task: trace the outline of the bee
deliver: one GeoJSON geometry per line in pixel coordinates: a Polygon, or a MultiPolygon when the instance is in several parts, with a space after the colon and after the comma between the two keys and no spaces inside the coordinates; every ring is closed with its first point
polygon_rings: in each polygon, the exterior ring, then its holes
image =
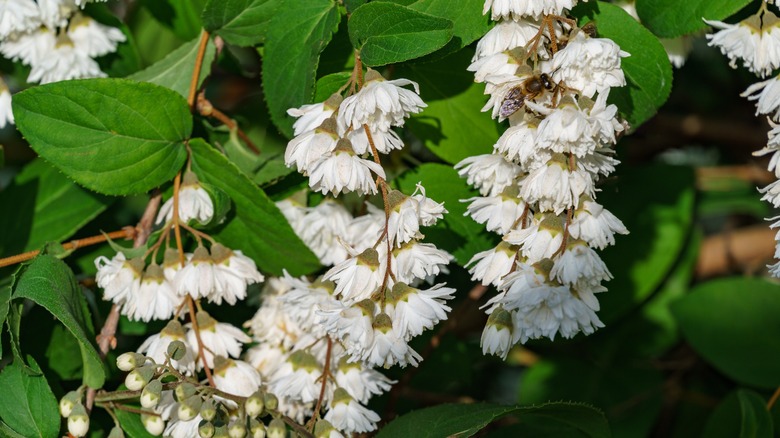
{"type": "Polygon", "coordinates": [[[517,86],[511,89],[506,95],[503,100],[499,110],[499,116],[503,118],[507,118],[519,110],[524,106],[526,100],[533,100],[545,91],[551,91],[555,90],[557,86],[553,83],[550,77],[546,72],[530,77],[517,86]]]}

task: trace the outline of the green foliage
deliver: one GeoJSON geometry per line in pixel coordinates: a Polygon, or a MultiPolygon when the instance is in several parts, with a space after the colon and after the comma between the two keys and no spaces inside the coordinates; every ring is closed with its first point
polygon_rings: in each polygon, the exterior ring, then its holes
{"type": "Polygon", "coordinates": [[[672,0],[636,0],[637,13],[645,26],[658,36],[668,38],[672,38],[698,31],[706,28],[707,26],[702,19],[715,20],[722,20],[734,14],[752,2],[748,0],[688,0],[684,1],[672,0]]]}
{"type": "Polygon", "coordinates": [[[766,388],[780,387],[780,377],[776,365],[780,359],[780,351],[767,339],[777,339],[780,335],[780,320],[776,317],[780,309],[780,296],[777,285],[761,279],[733,278],[711,281],[698,286],[688,295],[671,306],[685,337],[699,354],[722,373],[743,384],[766,388]]]}
{"type": "Polygon", "coordinates": [[[44,375],[33,358],[28,357],[29,366],[23,364],[20,358],[16,358],[11,364],[5,366],[0,375],[0,385],[3,389],[3,395],[0,399],[0,430],[4,435],[12,438],[19,437],[31,438],[35,437],[46,438],[57,438],[60,426],[60,418],[57,402],[44,375]]]}
{"type": "Polygon", "coordinates": [[[485,34],[490,28],[488,15],[482,15],[483,0],[460,0],[457,7],[452,7],[451,0],[417,0],[410,3],[403,2],[407,8],[449,20],[453,23],[452,32],[452,38],[446,46],[439,50],[440,53],[447,54],[457,51],[467,46],[485,34]]]}
{"type": "MultiPolygon", "coordinates": [[[[188,97],[190,85],[200,43],[200,36],[174,50],[163,59],[141,71],[129,76],[128,79],[144,82],[149,82],[169,88],[181,94],[184,98],[188,97]]],[[[216,50],[213,42],[210,38],[202,62],[202,67],[198,82],[198,88],[210,73],[216,50]]]]}
{"type": "Polygon", "coordinates": [[[209,145],[200,139],[193,139],[190,143],[192,154],[192,168],[201,180],[223,191],[233,200],[235,212],[224,225],[217,229],[213,236],[228,247],[239,248],[248,256],[254,259],[261,270],[280,276],[284,268],[293,275],[300,275],[312,272],[320,267],[318,260],[295,234],[282,214],[265,193],[234,165],[209,145]]]}
{"type": "Polygon", "coordinates": [[[363,64],[370,66],[378,66],[411,60],[431,53],[445,46],[453,38],[453,22],[447,19],[424,13],[397,4],[379,1],[365,4],[354,11],[349,20],[349,34],[352,45],[359,51],[363,64]]]}
{"type": "Polygon", "coordinates": [[[730,438],[734,437],[745,438],[769,438],[775,436],[773,422],[764,400],[761,396],[753,391],[745,389],[740,389],[733,392],[720,403],[708,420],[703,436],[710,438],[730,438]]]}
{"type": "Polygon", "coordinates": [[[155,435],[151,435],[145,428],[140,419],[140,415],[120,410],[113,411],[118,419],[121,426],[126,435],[130,438],[151,438],[155,435]]]}
{"type": "Polygon", "coordinates": [[[569,403],[551,403],[538,406],[524,407],[503,406],[485,403],[475,404],[444,404],[429,408],[414,411],[398,418],[387,425],[377,434],[377,438],[416,437],[426,438],[449,437],[470,437],[492,422],[507,415],[513,415],[520,423],[523,431],[552,431],[551,427],[562,426],[555,434],[544,434],[549,437],[570,437],[573,432],[578,436],[597,438],[605,438],[610,436],[609,428],[602,413],[588,405],[569,403]]]}
{"type": "Polygon", "coordinates": [[[672,69],[665,50],[656,37],[619,7],[608,3],[591,1],[586,3],[580,3],[572,12],[575,16],[588,18],[580,22],[581,26],[588,22],[592,21],[596,24],[599,36],[609,38],[616,42],[622,50],[630,54],[628,58],[623,58],[621,66],[625,74],[627,85],[620,88],[614,88],[610,91],[609,102],[615,104],[634,129],[652,117],[669,96],[672,86],[672,69]]]}
{"type": "Polygon", "coordinates": [[[0,255],[11,255],[36,249],[47,242],[59,242],[71,236],[108,207],[113,201],[109,198],[94,194],[80,187],[68,179],[55,168],[42,159],[36,159],[25,167],[15,178],[13,184],[0,193],[0,205],[15,206],[0,216],[0,255]]]}
{"type": "Polygon", "coordinates": [[[269,23],[274,15],[278,13],[284,5],[281,0],[209,0],[204,9],[202,15],[204,27],[207,31],[215,33],[231,44],[242,46],[252,46],[264,42],[269,23]]]}
{"type": "Polygon", "coordinates": [[[315,76],[320,54],[330,40],[340,21],[339,9],[333,0],[289,0],[282,11],[274,16],[269,23],[263,61],[263,88],[273,122],[288,138],[292,135],[292,119],[286,115],[287,109],[308,103],[314,94],[315,76]]]}
{"type": "Polygon", "coordinates": [[[173,31],[174,34],[180,38],[186,40],[193,38],[199,34],[202,26],[200,15],[207,0],[198,0],[176,1],[165,2],[157,0],[141,0],[142,5],[148,9],[155,18],[157,20],[173,31]]]}
{"type": "Polygon", "coordinates": [[[168,181],[179,171],[187,155],[183,141],[190,135],[192,128],[191,116],[185,101],[179,94],[160,86],[123,79],[87,79],[76,81],[65,81],[33,87],[14,96],[13,105],[17,126],[36,152],[78,183],[92,190],[106,194],[121,195],[145,192],[168,181]]]}

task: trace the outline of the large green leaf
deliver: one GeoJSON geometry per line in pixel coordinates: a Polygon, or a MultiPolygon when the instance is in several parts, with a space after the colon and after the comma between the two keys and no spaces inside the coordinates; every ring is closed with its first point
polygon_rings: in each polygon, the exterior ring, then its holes
{"type": "Polygon", "coordinates": [[[285,6],[283,0],[209,0],[204,9],[202,15],[204,28],[220,36],[229,43],[241,46],[252,46],[264,42],[270,20],[275,15],[285,6]]]}
{"type": "Polygon", "coordinates": [[[51,165],[41,159],[37,159],[25,166],[15,179],[13,184],[0,193],[0,205],[11,207],[0,218],[0,255],[11,255],[36,249],[47,242],[57,242],[67,238],[103,211],[114,200],[90,192],[76,185],[51,165]]]}
{"type": "MultiPolygon", "coordinates": [[[[28,357],[29,367],[22,363],[20,358],[17,358],[0,372],[0,385],[3,389],[3,394],[0,398],[0,418],[5,425],[15,433],[26,438],[38,437],[43,438],[57,438],[60,427],[60,419],[57,401],[54,396],[45,377],[32,357],[28,357]]],[[[9,436],[16,436],[9,432],[9,436]]]]}
{"type": "Polygon", "coordinates": [[[86,308],[86,303],[72,272],[64,262],[50,255],[42,255],[37,257],[30,263],[22,267],[17,275],[17,279],[13,287],[12,300],[26,298],[45,308],[62,323],[79,342],[83,364],[83,377],[86,384],[93,388],[101,388],[105,380],[105,372],[102,361],[94,344],[95,335],[86,308]]]}
{"type": "MultiPolygon", "coordinates": [[[[378,438],[418,437],[422,438],[455,437],[470,437],[495,420],[511,414],[525,427],[555,424],[567,426],[568,430],[580,432],[579,436],[590,437],[610,437],[609,427],[602,413],[591,407],[582,404],[562,403],[551,403],[538,406],[524,407],[504,406],[485,403],[475,404],[444,404],[411,412],[392,421],[377,434],[378,438]]],[[[567,435],[544,435],[563,437],[567,435]]]]}
{"type": "Polygon", "coordinates": [[[254,259],[262,271],[280,275],[284,268],[293,275],[300,275],[310,273],[318,269],[320,265],[316,257],[295,234],[287,221],[272,201],[252,181],[224,156],[200,139],[195,139],[190,142],[192,153],[192,168],[201,180],[214,186],[229,195],[235,206],[235,215],[229,215],[227,223],[216,231],[215,237],[221,242],[230,247],[241,250],[248,256],[254,259]]]}
{"type": "Polygon", "coordinates": [[[652,32],[661,37],[672,38],[701,30],[707,26],[702,19],[715,20],[722,20],[734,14],[742,8],[751,3],[751,0],[687,0],[683,1],[675,0],[636,0],[636,6],[637,12],[643,24],[649,28],[652,32]]]}
{"type": "Polygon", "coordinates": [[[419,83],[421,96],[428,105],[421,113],[413,116],[407,125],[415,135],[421,139],[429,150],[445,161],[454,164],[469,156],[490,153],[493,145],[500,136],[499,125],[487,114],[480,111],[486,101],[483,85],[474,83],[473,75],[465,69],[469,65],[473,50],[463,50],[455,54],[434,62],[404,66],[399,69],[399,75],[419,83]]]}
{"type": "Polygon", "coordinates": [[[622,59],[622,66],[627,82],[627,86],[610,89],[609,102],[617,105],[619,112],[625,116],[633,129],[635,129],[655,114],[660,106],[668,99],[672,85],[672,68],[664,48],[656,37],[618,6],[603,2],[590,1],[586,3],[581,3],[571,12],[578,17],[586,17],[588,20],[581,20],[580,25],[592,20],[597,26],[599,36],[611,39],[631,56],[622,59]]]}
{"type": "MultiPolygon", "coordinates": [[[[138,81],[154,83],[174,90],[184,97],[188,97],[190,85],[200,44],[200,36],[182,45],[170,53],[166,57],[145,69],[126,78],[138,81]]],[[[203,59],[198,83],[199,87],[210,73],[216,50],[213,41],[209,39],[203,59]]]]}
{"type": "Polygon", "coordinates": [[[349,22],[349,33],[353,46],[359,51],[363,63],[369,66],[378,66],[410,60],[429,54],[445,46],[453,37],[453,22],[447,19],[424,13],[393,3],[377,1],[359,7],[352,13],[349,22]]]}
{"type": "Polygon", "coordinates": [[[479,196],[478,192],[469,187],[464,179],[460,178],[456,171],[450,166],[440,164],[426,163],[401,175],[396,181],[400,189],[408,195],[415,191],[417,182],[421,182],[426,191],[426,195],[437,202],[443,202],[448,212],[435,226],[420,230],[427,236],[426,240],[453,254],[460,265],[465,265],[475,253],[486,250],[497,244],[498,236],[486,231],[483,226],[475,222],[471,218],[464,216],[468,204],[459,201],[475,196],[479,196]]]}
{"type": "Polygon", "coordinates": [[[731,378],[745,384],[768,388],[780,387],[780,376],[777,365],[780,361],[780,311],[780,285],[765,280],[752,278],[733,278],[712,281],[699,285],[688,295],[671,306],[685,337],[696,351],[708,362],[731,378]]]}
{"type": "Polygon", "coordinates": [[[337,5],[333,0],[286,0],[284,9],[272,18],[268,26],[268,35],[263,58],[263,88],[273,122],[286,136],[291,137],[293,119],[285,114],[288,109],[310,102],[314,92],[315,76],[321,52],[328,44],[340,21],[340,17],[337,5]]]}
{"type": "Polygon", "coordinates": [[[141,0],[141,2],[151,13],[158,22],[172,30],[175,35],[185,40],[193,38],[199,34],[202,26],[201,15],[206,0],[168,1],[152,0],[141,0]]]}
{"type": "Polygon", "coordinates": [[[766,407],[766,403],[760,395],[750,390],[740,389],[733,392],[720,403],[710,417],[705,428],[703,435],[709,438],[770,438],[775,436],[773,432],[774,427],[772,419],[766,407]]]}
{"type": "Polygon", "coordinates": [[[146,192],[171,179],[180,169],[187,157],[183,141],[191,134],[192,118],[185,100],[174,91],[152,84],[123,79],[86,79],[53,83],[31,88],[14,95],[13,105],[17,126],[36,152],[80,184],[99,193],[120,195],[146,192]]]}

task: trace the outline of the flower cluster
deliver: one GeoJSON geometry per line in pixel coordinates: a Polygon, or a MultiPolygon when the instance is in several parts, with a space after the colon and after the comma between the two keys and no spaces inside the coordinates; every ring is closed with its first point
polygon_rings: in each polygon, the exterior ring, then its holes
{"type": "MultiPolygon", "coordinates": [[[[755,14],[734,25],[704,20],[720,31],[707,37],[712,45],[718,46],[731,61],[731,66],[736,67],[735,60],[742,59],[744,66],[761,78],[765,77],[780,66],[780,19],[768,9],[767,3],[762,2],[759,11],[755,14]]],[[[758,82],[748,87],[742,96],[756,102],[756,115],[766,115],[772,129],[769,132],[767,146],[753,153],[756,156],[771,155],[767,169],[780,179],[780,168],[777,164],[780,160],[780,124],[780,75],[764,81],[758,82]]],[[[763,195],[761,199],[770,203],[776,208],[780,206],[780,181],[776,181],[759,190],[763,195]]],[[[771,276],[780,277],[780,261],[768,266],[771,276]]],[[[780,259],[780,231],[775,236],[776,243],[775,259],[780,259]]],[[[780,215],[769,219],[771,228],[780,228],[780,215]]]]}
{"type": "MultiPolygon", "coordinates": [[[[31,67],[27,82],[32,83],[46,83],[72,79],[105,76],[95,59],[116,50],[117,44],[125,41],[125,35],[118,29],[101,24],[80,12],[86,3],[97,0],[7,0],[0,2],[0,54],[9,59],[31,67]]],[[[0,129],[8,122],[13,123],[8,86],[0,78],[0,129]]]]}
{"type": "Polygon", "coordinates": [[[467,215],[503,237],[503,241],[495,248],[476,254],[468,264],[473,279],[498,288],[499,293],[487,303],[488,321],[482,336],[483,352],[505,357],[513,344],[535,338],[561,336],[569,338],[581,331],[588,335],[603,325],[595,313],[600,309],[595,294],[606,290],[601,284],[612,276],[595,251],[614,243],[614,233],[628,233],[620,220],[596,202],[596,181],[612,172],[618,162],[614,157],[613,145],[628,126],[617,117],[617,107],[606,102],[611,87],[626,85],[620,59],[627,56],[611,39],[597,38],[593,27],[578,28],[575,21],[562,15],[577,1],[488,1],[484,5],[498,23],[479,43],[469,70],[475,72],[475,81],[485,83],[489,99],[482,111],[491,111],[494,118],[509,121],[509,127],[497,141],[492,154],[468,157],[456,165],[460,175],[479,190],[481,196],[468,199],[467,215]]]}
{"type": "Polygon", "coordinates": [[[363,196],[382,192],[383,210],[367,202],[362,208],[362,214],[354,215],[338,200],[327,198],[312,206],[291,198],[278,204],[298,235],[330,270],[312,281],[287,275],[267,281],[261,307],[248,325],[257,345],[249,350],[247,358],[260,372],[272,392],[279,397],[279,411],[301,422],[324,406],[324,420],[335,429],[328,436],[374,431],[380,416],[365,407],[371,397],[389,390],[392,382],[373,367],[417,365],[422,358],[407,342],[447,317],[454,290],[432,281],[452,259],[452,255],[422,241],[421,228],[432,225],[447,212],[442,205],[429,198],[420,184],[411,196],[389,188],[379,156],[404,147],[393,127],[402,126],[406,118],[426,106],[418,95],[417,84],[404,79],[388,80],[370,69],[362,80],[362,71],[356,70],[355,83],[360,89],[343,99],[338,93],[326,101],[289,110],[289,114],[298,118],[294,125],[295,137],[289,142],[285,157],[287,164],[309,177],[310,190],[332,195],[353,192],[363,196]]]}

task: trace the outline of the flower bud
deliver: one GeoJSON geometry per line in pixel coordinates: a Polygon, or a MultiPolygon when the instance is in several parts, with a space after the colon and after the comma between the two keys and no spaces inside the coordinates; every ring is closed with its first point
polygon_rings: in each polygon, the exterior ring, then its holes
{"type": "Polygon", "coordinates": [[[229,438],[228,430],[227,425],[222,425],[217,427],[216,427],[215,431],[214,438],[229,438]]]}
{"type": "Polygon", "coordinates": [[[245,438],[247,434],[246,428],[240,422],[236,422],[230,425],[228,429],[228,433],[230,438],[245,438]]]}
{"type": "Polygon", "coordinates": [[[253,418],[258,416],[262,414],[264,407],[263,392],[257,391],[250,396],[249,396],[245,402],[245,410],[248,417],[253,418]]]}
{"type": "Polygon", "coordinates": [[[177,361],[183,359],[187,351],[186,345],[182,341],[176,340],[170,343],[167,348],[167,353],[170,358],[177,361]]]}
{"type": "Polygon", "coordinates": [[[89,429],[89,425],[90,421],[85,408],[79,403],[73,407],[68,418],[68,422],[67,426],[70,434],[77,438],[84,437],[87,433],[89,429]]]}
{"type": "Polygon", "coordinates": [[[265,393],[264,396],[264,404],[267,409],[272,410],[276,410],[278,407],[278,398],[273,394],[269,393],[265,393]]]}
{"type": "Polygon", "coordinates": [[[68,418],[71,413],[73,409],[76,405],[81,403],[81,396],[79,392],[75,391],[70,391],[60,400],[59,405],[60,413],[63,418],[68,418]]]}
{"type": "Polygon", "coordinates": [[[191,420],[197,416],[199,412],[202,405],[202,399],[200,395],[193,395],[180,402],[177,413],[179,420],[183,421],[187,421],[191,420]]]}
{"type": "Polygon", "coordinates": [[[146,359],[143,355],[133,352],[128,352],[122,354],[118,356],[116,361],[118,369],[122,371],[131,371],[137,367],[143,365],[146,359]]]}
{"type": "Polygon", "coordinates": [[[141,414],[141,420],[143,425],[147,432],[154,436],[157,436],[161,435],[165,427],[165,423],[163,419],[159,416],[155,415],[151,415],[141,414]]]}
{"type": "Polygon", "coordinates": [[[159,379],[151,380],[143,389],[140,399],[141,406],[148,409],[153,408],[157,405],[161,397],[162,383],[159,379]]]}
{"type": "Polygon", "coordinates": [[[176,387],[174,391],[175,396],[177,401],[181,402],[181,401],[185,400],[196,393],[196,387],[190,383],[184,382],[176,387]]]}
{"type": "Polygon", "coordinates": [[[143,389],[152,378],[155,372],[155,368],[152,366],[143,366],[135,369],[126,376],[125,383],[128,389],[134,391],[143,389]]]}
{"type": "Polygon", "coordinates": [[[269,423],[267,430],[267,438],[286,438],[287,434],[287,430],[286,425],[283,420],[276,418],[269,423]]]}
{"type": "Polygon", "coordinates": [[[250,436],[253,438],[266,438],[266,428],[264,424],[254,419],[250,419],[250,436]]]}
{"type": "Polygon", "coordinates": [[[114,426],[116,427],[112,428],[107,438],[125,438],[125,434],[119,426],[114,426]]]}
{"type": "Polygon", "coordinates": [[[209,421],[203,420],[199,423],[198,433],[200,438],[212,438],[215,433],[215,428],[214,424],[209,421]]]}
{"type": "Polygon", "coordinates": [[[203,402],[200,409],[200,414],[203,419],[207,421],[211,421],[215,418],[217,413],[217,409],[215,403],[213,399],[210,398],[203,402]]]}

